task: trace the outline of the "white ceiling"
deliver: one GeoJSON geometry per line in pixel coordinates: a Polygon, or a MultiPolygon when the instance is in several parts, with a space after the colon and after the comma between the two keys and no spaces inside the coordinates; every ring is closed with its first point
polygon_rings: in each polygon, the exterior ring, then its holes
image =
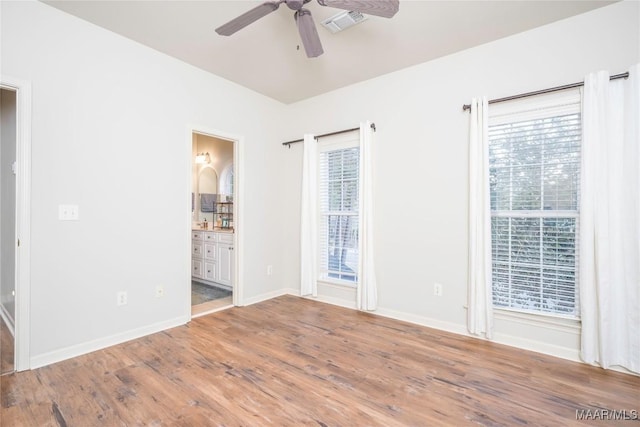
{"type": "Polygon", "coordinates": [[[306,6],[313,14],[326,53],[317,58],[308,60],[300,43],[292,11],[285,6],[229,37],[218,36],[214,29],[262,2],[251,0],[221,1],[75,1],[44,1],[50,5],[282,102],[291,103],[520,32],[607,5],[614,1],[567,0],[501,1],[420,1],[400,0],[400,11],[391,19],[370,16],[367,21],[334,35],[319,24],[341,10],[321,6],[314,0],[306,6]]]}

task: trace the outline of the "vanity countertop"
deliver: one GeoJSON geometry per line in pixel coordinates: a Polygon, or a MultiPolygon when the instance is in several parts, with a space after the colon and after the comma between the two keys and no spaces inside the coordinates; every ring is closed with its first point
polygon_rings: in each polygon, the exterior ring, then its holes
{"type": "Polygon", "coordinates": [[[234,230],[233,229],[229,229],[221,228],[216,227],[212,229],[208,229],[198,228],[194,227],[193,229],[192,227],[192,231],[203,231],[216,232],[229,233],[233,234],[234,232],[234,230]]]}

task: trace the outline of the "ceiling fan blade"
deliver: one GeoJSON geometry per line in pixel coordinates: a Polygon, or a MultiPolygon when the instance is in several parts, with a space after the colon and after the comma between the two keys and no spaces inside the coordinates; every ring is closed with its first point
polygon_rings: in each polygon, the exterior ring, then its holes
{"type": "Polygon", "coordinates": [[[307,57],[311,58],[320,56],[324,52],[322,46],[317,30],[310,11],[301,7],[294,15],[300,35],[301,39],[307,55],[307,57]]]}
{"type": "Polygon", "coordinates": [[[261,18],[278,9],[281,2],[279,1],[268,1],[248,11],[223,25],[214,30],[220,35],[229,36],[240,30],[261,18]]]}
{"type": "Polygon", "coordinates": [[[399,11],[399,0],[318,0],[318,3],[322,5],[352,11],[356,11],[367,14],[390,18],[394,16],[399,11]]]}

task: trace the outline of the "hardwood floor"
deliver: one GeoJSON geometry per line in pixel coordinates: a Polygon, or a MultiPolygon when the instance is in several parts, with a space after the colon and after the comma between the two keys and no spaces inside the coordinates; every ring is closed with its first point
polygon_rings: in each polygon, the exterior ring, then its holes
{"type": "Polygon", "coordinates": [[[244,308],[234,308],[198,318],[184,326],[39,369],[2,377],[2,426],[262,426],[297,426],[302,425],[341,426],[533,425],[537,426],[606,425],[602,420],[576,421],[576,410],[639,410],[640,378],[499,345],[290,296],[284,296],[244,308]]]}

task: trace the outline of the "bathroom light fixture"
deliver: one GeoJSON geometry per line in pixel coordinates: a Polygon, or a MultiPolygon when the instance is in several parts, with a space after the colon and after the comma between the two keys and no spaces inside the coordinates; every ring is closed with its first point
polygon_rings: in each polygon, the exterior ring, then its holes
{"type": "Polygon", "coordinates": [[[195,161],[197,164],[210,163],[210,156],[208,152],[206,153],[201,153],[196,155],[195,161]]]}

